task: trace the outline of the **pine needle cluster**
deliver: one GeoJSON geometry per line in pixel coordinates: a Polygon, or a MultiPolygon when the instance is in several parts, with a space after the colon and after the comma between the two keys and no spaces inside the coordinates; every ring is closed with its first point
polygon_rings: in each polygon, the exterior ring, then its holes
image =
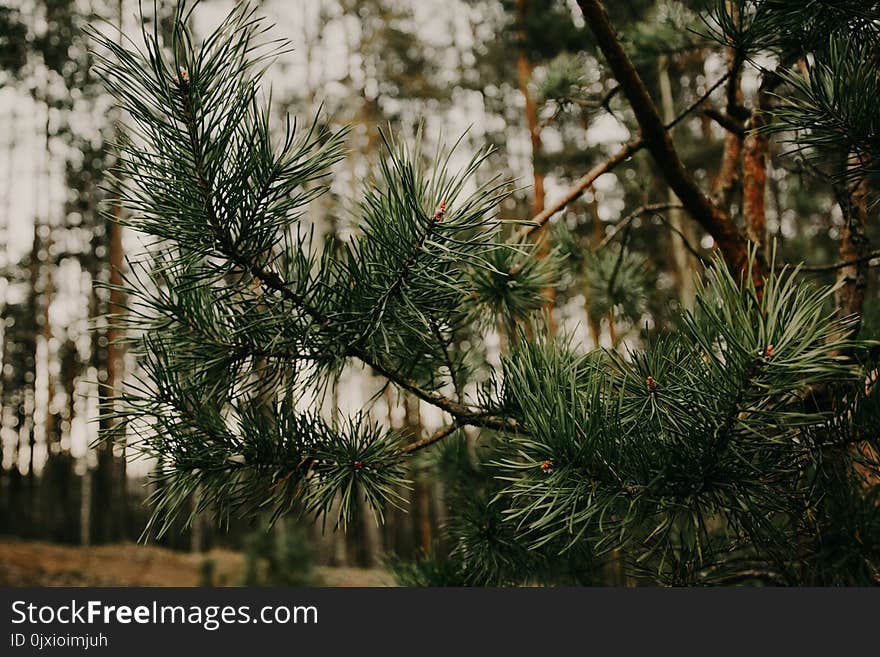
{"type": "MultiPolygon", "coordinates": [[[[669,584],[862,584],[880,578],[880,516],[877,512],[880,405],[874,384],[877,366],[871,344],[847,341],[853,322],[829,311],[833,288],[806,285],[796,269],[773,270],[759,292],[751,275],[735,276],[719,260],[709,270],[693,311],[682,314],[680,330],[635,353],[583,353],[565,337],[550,337],[532,317],[544,306],[543,292],[553,281],[552,258],[539,260],[530,244],[508,242],[496,209],[510,190],[505,180],[476,183],[475,174],[488,155],[481,150],[457,173],[450,168],[450,148],[427,155],[384,134],[385,156],[357,201],[358,231],[349,242],[316,244],[305,213],[344,155],[344,133],[289,121],[279,141],[260,93],[261,74],[282,45],[266,40],[268,26],[249,3],[240,3],[215,31],[196,44],[187,27],[194,5],[182,2],[169,40],[144,29],[140,46],[95,34],[100,74],[128,116],[114,189],[125,208],[125,223],[153,240],[126,278],[127,313],[116,319],[131,337],[142,372],[120,396],[112,418],[142,453],[160,460],[154,525],[160,533],[177,516],[194,513],[185,503],[198,491],[198,508],[219,515],[305,511],[344,526],[363,497],[380,516],[407,483],[403,463],[428,445],[433,469],[448,482],[450,554],[393,566],[407,582],[425,584],[592,583],[608,568],[624,568],[632,579],[669,584]],[[344,367],[366,367],[398,389],[444,412],[450,426],[435,437],[410,436],[375,424],[364,411],[351,417],[325,416],[313,409],[344,367]],[[510,339],[500,367],[477,387],[463,337],[500,323],[510,339]],[[481,432],[475,449],[458,429],[469,426],[481,432]]],[[[865,107],[821,94],[853,50],[834,46],[829,67],[797,88],[815,100],[786,115],[790,126],[809,121],[813,149],[836,128],[814,118],[832,98],[841,121],[858,120],[865,107]]],[[[787,19],[777,2],[742,3],[743,21],[715,21],[745,54],[772,31],[761,21],[787,19]]],[[[639,264],[615,257],[590,264],[608,305],[635,317],[641,310],[617,292],[621,280],[641,284],[639,264]]],[[[847,133],[849,150],[874,148],[872,130],[847,133]]],[[[803,37],[795,34],[778,47],[792,48],[803,37]]],[[[876,85],[853,67],[847,75],[876,85]]]]}

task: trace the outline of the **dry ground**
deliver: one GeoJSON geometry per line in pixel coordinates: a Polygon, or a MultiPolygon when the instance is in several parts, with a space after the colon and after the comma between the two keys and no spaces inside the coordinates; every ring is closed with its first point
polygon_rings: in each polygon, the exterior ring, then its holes
{"type": "MultiPolygon", "coordinates": [[[[236,585],[240,580],[243,558],[240,553],[226,550],[213,550],[203,555],[183,553],[157,547],[129,543],[85,548],[0,537],[0,586],[199,586],[202,561],[207,558],[214,560],[214,581],[219,584],[236,585]]],[[[316,567],[317,584],[325,586],[389,586],[392,582],[390,576],[380,569],[316,567]]]]}

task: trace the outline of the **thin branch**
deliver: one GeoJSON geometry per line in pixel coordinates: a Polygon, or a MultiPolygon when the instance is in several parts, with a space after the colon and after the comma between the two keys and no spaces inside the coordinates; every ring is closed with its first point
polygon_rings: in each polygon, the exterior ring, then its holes
{"type": "Polygon", "coordinates": [[[619,84],[616,85],[610,90],[597,102],[596,106],[605,108],[607,112],[613,116],[614,114],[610,106],[610,104],[614,97],[622,90],[619,84]]]}
{"type": "Polygon", "coordinates": [[[705,266],[710,266],[710,261],[695,248],[689,241],[688,237],[679,229],[675,226],[664,216],[658,212],[654,213],[654,216],[656,216],[674,233],[681,239],[685,248],[705,266]]]}
{"type": "MultiPolygon", "coordinates": [[[[697,183],[682,161],[671,139],[668,128],[664,124],[659,112],[639,74],[626,53],[616,33],[600,0],[577,0],[586,20],[616,79],[620,83],[638,122],[645,145],[658,165],[667,183],[681,201],[689,215],[701,225],[715,240],[729,265],[737,271],[746,271],[750,265],[748,243],[728,214],[713,204],[697,183]]],[[[753,267],[756,286],[763,285],[762,267],[753,267]]]]}
{"type": "Polygon", "coordinates": [[[623,240],[620,246],[620,250],[617,256],[613,270],[608,282],[607,291],[608,297],[614,299],[614,286],[621,266],[624,259],[630,233],[631,224],[628,224],[624,230],[624,235],[623,240]]]}
{"type": "Polygon", "coordinates": [[[410,454],[436,443],[451,435],[463,426],[457,422],[453,423],[417,441],[411,443],[407,445],[400,450],[400,454],[410,454]]]}
{"type": "Polygon", "coordinates": [[[665,124],[664,128],[668,131],[674,128],[710,98],[712,94],[726,82],[730,76],[730,71],[721,77],[700,96],[671,121],[665,124]]]}
{"type": "MultiPolygon", "coordinates": [[[[590,188],[599,177],[614,170],[620,164],[643,148],[645,144],[644,139],[638,138],[624,145],[621,149],[577,180],[571,188],[556,202],[532,218],[530,223],[519,230],[515,236],[515,241],[520,241],[528,237],[543,226],[548,220],[582,195],[590,188]]],[[[729,72],[718,80],[674,119],[664,126],[667,130],[671,130],[698,108],[721,86],[725,83],[729,76],[729,72]]],[[[621,89],[618,85],[614,90],[621,89]]]]}
{"type": "Polygon", "coordinates": [[[611,171],[632,155],[640,150],[644,145],[643,140],[637,139],[627,144],[609,158],[597,165],[586,174],[576,181],[574,185],[556,202],[532,218],[530,224],[523,227],[515,234],[514,241],[520,241],[528,237],[546,224],[549,219],[578,198],[601,176],[611,171]]]}
{"type": "MultiPolygon", "coordinates": [[[[829,265],[807,266],[802,266],[799,270],[809,273],[828,273],[854,265],[867,262],[870,267],[880,266],[880,262],[871,262],[880,258],[880,249],[855,259],[838,262],[829,265]]],[[[776,269],[781,269],[788,265],[778,265],[776,269]]]]}
{"type": "Polygon", "coordinates": [[[706,108],[701,111],[705,116],[711,119],[723,128],[740,139],[744,139],[746,135],[746,131],[741,121],[726,113],[720,111],[715,108],[706,108]]]}
{"type": "Polygon", "coordinates": [[[627,226],[636,219],[647,214],[657,213],[668,210],[681,209],[681,205],[677,203],[659,203],[657,204],[651,204],[639,207],[634,211],[617,222],[613,231],[606,236],[593,250],[595,253],[606,246],[627,226]]]}
{"type": "Polygon", "coordinates": [[[556,107],[552,115],[544,119],[540,123],[541,127],[545,127],[555,122],[564,111],[567,104],[572,104],[584,110],[595,110],[600,108],[604,108],[608,114],[622,123],[623,122],[614,112],[611,106],[611,101],[621,90],[620,85],[616,85],[599,100],[575,98],[567,98],[554,101],[556,107]]]}

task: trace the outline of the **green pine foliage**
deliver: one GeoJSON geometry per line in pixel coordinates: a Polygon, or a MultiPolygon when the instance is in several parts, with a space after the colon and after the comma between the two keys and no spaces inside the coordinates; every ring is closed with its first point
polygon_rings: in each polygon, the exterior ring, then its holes
{"type": "MultiPolygon", "coordinates": [[[[248,3],[240,3],[215,32],[196,44],[186,26],[194,5],[183,2],[169,43],[145,30],[140,49],[98,36],[101,75],[128,115],[128,135],[120,144],[119,187],[128,225],[153,238],[150,254],[134,262],[124,290],[131,303],[126,320],[143,372],[122,395],[115,413],[144,454],[160,457],[154,524],[160,532],[178,517],[210,509],[221,519],[237,514],[304,512],[345,527],[363,497],[380,516],[407,484],[403,465],[422,444],[370,421],[367,410],[348,418],[306,412],[346,367],[367,367],[395,387],[445,412],[451,428],[426,451],[431,471],[443,478],[450,518],[444,532],[447,548],[412,562],[390,561],[401,582],[417,585],[593,584],[618,571],[631,582],[682,585],[733,584],[866,584],[880,578],[880,516],[877,512],[880,402],[874,388],[876,366],[873,345],[845,340],[854,322],[830,311],[834,288],[806,284],[797,268],[772,269],[761,294],[750,276],[736,277],[718,260],[708,269],[693,311],[681,314],[679,331],[658,336],[644,351],[585,353],[572,339],[550,335],[538,318],[565,248],[541,260],[530,245],[512,241],[496,210],[510,190],[506,181],[474,177],[488,153],[480,151],[459,171],[451,170],[451,148],[427,155],[384,134],[385,155],[356,202],[359,230],[350,242],[316,245],[304,216],[343,154],[344,135],[291,122],[277,144],[259,90],[260,75],[279,45],[265,42],[267,27],[248,3]],[[500,325],[508,337],[500,368],[475,374],[464,337],[500,325]],[[464,435],[462,427],[479,429],[479,438],[464,435]],[[199,490],[196,510],[185,503],[199,490]]],[[[644,266],[624,246],[582,259],[598,312],[639,319],[645,299],[628,291],[648,288],[644,266]]]]}
{"type": "MultiPolygon", "coordinates": [[[[852,348],[837,338],[846,332],[846,322],[828,315],[825,302],[832,290],[803,286],[793,271],[771,276],[760,302],[750,284],[739,284],[724,267],[716,266],[698,297],[697,310],[683,318],[681,333],[662,339],[645,354],[615,355],[602,366],[584,367],[581,358],[552,343],[524,343],[528,366],[519,365],[507,388],[530,434],[513,439],[514,449],[501,464],[508,470],[509,485],[500,496],[524,538],[536,546],[561,538],[571,547],[586,542],[597,552],[623,551],[635,569],[670,584],[717,584],[739,572],[758,572],[770,582],[825,583],[802,565],[816,555],[791,550],[821,526],[805,528],[805,511],[832,501],[817,498],[827,469],[852,440],[844,427],[858,426],[849,405],[835,406],[835,411],[819,412],[817,399],[830,385],[858,396],[863,392],[865,373],[847,363],[840,351],[852,348]]],[[[839,474],[835,485],[855,496],[863,483],[855,473],[839,474]]],[[[857,531],[862,538],[877,529],[870,513],[857,531]]],[[[876,547],[861,555],[877,569],[876,547]]]]}
{"type": "MultiPolygon", "coordinates": [[[[296,504],[321,516],[341,493],[337,523],[344,525],[353,511],[355,495],[365,495],[379,513],[405,482],[399,464],[402,435],[379,428],[363,417],[328,421],[298,409],[310,391],[325,389],[347,361],[359,361],[429,401],[443,400],[436,390],[457,378],[462,356],[449,353],[455,333],[481,302],[479,269],[495,271],[496,251],[529,251],[503,243],[494,209],[506,194],[506,183],[496,180],[466,188],[487,153],[477,154],[460,174],[449,171],[450,151],[439,150],[426,167],[420,152],[386,140],[387,155],[359,203],[361,233],[354,242],[317,251],[300,219],[307,204],[325,189],[320,182],[342,155],[342,136],[311,126],[301,130],[291,121],[280,145],[272,142],[268,111],[258,103],[259,78],[274,45],[261,41],[267,26],[246,3],[235,9],[217,30],[196,47],[185,25],[193,7],[181,2],[170,43],[164,44],[157,33],[143,32],[143,49],[127,49],[100,35],[99,73],[129,115],[128,134],[122,141],[117,178],[129,226],[156,239],[149,257],[133,261],[125,292],[132,301],[125,322],[144,371],[120,399],[123,419],[144,453],[162,457],[154,521],[161,535],[194,491],[201,490],[198,510],[213,508],[221,517],[268,508],[280,514],[296,504]]],[[[456,404],[461,419],[475,420],[483,411],[456,404]]]]}
{"type": "Polygon", "coordinates": [[[590,314],[595,317],[604,317],[610,315],[634,323],[640,319],[646,307],[649,278],[645,260],[637,254],[626,249],[625,245],[616,250],[605,249],[586,258],[584,271],[588,292],[590,314]]]}
{"type": "Polygon", "coordinates": [[[244,554],[245,562],[241,584],[245,586],[276,586],[299,587],[313,585],[316,579],[313,569],[313,560],[307,534],[301,527],[279,524],[269,529],[256,530],[246,537],[244,554]]]}
{"type": "Polygon", "coordinates": [[[794,92],[793,96],[782,102],[774,113],[773,131],[795,133],[797,137],[789,139],[795,150],[803,154],[830,177],[856,183],[865,177],[877,179],[880,168],[880,120],[874,99],[880,95],[880,79],[876,73],[880,64],[880,49],[877,45],[879,33],[868,41],[856,41],[851,38],[834,37],[828,42],[827,57],[813,60],[804,75],[786,74],[786,80],[794,92]],[[845,164],[829,170],[826,164],[829,156],[845,164]]]}
{"type": "Polygon", "coordinates": [[[877,97],[879,81],[876,72],[880,56],[880,5],[872,0],[820,1],[799,4],[781,0],[740,0],[730,3],[719,0],[707,23],[719,42],[732,45],[744,62],[764,53],[773,53],[782,63],[778,74],[790,88],[783,94],[775,94],[780,101],[772,113],[774,121],[764,128],[769,132],[783,133],[794,151],[804,155],[835,183],[855,183],[867,177],[876,181],[880,154],[877,111],[872,99],[877,97]]]}

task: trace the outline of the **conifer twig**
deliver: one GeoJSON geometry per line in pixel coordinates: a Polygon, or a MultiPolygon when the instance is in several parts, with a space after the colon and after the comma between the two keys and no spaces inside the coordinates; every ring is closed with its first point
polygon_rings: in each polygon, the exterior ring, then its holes
{"type": "Polygon", "coordinates": [[[681,205],[677,203],[659,203],[645,205],[638,208],[617,222],[614,229],[592,250],[598,252],[607,245],[623,230],[633,221],[638,218],[647,214],[656,214],[667,210],[682,209],[681,205]]]}
{"type": "MultiPolygon", "coordinates": [[[[232,262],[247,271],[268,290],[279,293],[308,315],[323,329],[333,331],[330,319],[287,285],[277,273],[254,262],[249,262],[238,254],[227,232],[223,230],[217,218],[213,203],[214,196],[213,187],[204,170],[202,155],[205,145],[201,141],[189,103],[188,81],[182,76],[178,82],[182,104],[182,117],[188,134],[196,171],[197,184],[204,197],[203,201],[209,225],[213,232],[219,251],[232,262]]],[[[466,405],[452,400],[438,393],[424,390],[415,382],[389,368],[354,343],[350,343],[345,350],[345,355],[359,359],[375,371],[408,392],[453,416],[461,424],[505,430],[514,429],[516,423],[508,419],[495,417],[481,413],[466,405]]]]}
{"type": "Polygon", "coordinates": [[[669,134],[669,129],[664,123],[641,77],[623,47],[601,1],[597,0],[577,0],[583,15],[615,77],[621,85],[639,124],[644,145],[658,164],[667,183],[681,201],[690,216],[702,226],[715,240],[728,265],[736,271],[747,271],[751,267],[756,287],[760,290],[763,284],[763,265],[759,262],[752,268],[749,258],[748,242],[727,213],[713,204],[697,183],[682,161],[669,134]]]}
{"type": "Polygon", "coordinates": [[[449,425],[438,430],[430,435],[407,445],[400,450],[400,454],[410,454],[436,443],[451,435],[463,426],[457,422],[454,422],[449,425]]]}
{"type": "MultiPolygon", "coordinates": [[[[624,161],[639,151],[646,145],[642,137],[629,142],[611,156],[596,166],[575,182],[559,200],[532,218],[530,222],[516,233],[516,239],[521,240],[528,237],[543,226],[552,217],[573,202],[587,191],[599,177],[612,171],[624,161]]],[[[670,131],[703,104],[729,77],[729,72],[720,78],[699,97],[664,127],[670,131]]]]}

